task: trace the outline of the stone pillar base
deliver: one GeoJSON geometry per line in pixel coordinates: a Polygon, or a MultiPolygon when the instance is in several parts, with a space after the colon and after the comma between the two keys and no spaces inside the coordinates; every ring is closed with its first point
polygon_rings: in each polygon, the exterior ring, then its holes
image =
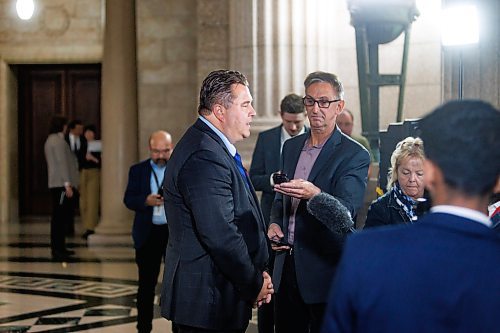
{"type": "Polygon", "coordinates": [[[87,240],[87,244],[89,248],[102,246],[103,245],[117,245],[133,247],[133,242],[132,238],[130,234],[126,235],[96,234],[94,234],[89,236],[87,240]]]}
{"type": "Polygon", "coordinates": [[[131,233],[132,226],[130,221],[123,221],[119,222],[112,220],[114,221],[101,221],[95,230],[96,233],[88,236],[87,243],[89,247],[98,245],[109,244],[121,244],[128,245],[132,246],[133,242],[132,238],[131,233]]]}

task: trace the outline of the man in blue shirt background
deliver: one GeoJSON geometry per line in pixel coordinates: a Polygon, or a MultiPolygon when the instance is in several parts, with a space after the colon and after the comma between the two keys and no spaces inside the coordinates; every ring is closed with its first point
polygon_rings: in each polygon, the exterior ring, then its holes
{"type": "Polygon", "coordinates": [[[155,291],[161,264],[165,251],[169,234],[164,206],[163,191],[162,185],[167,163],[170,158],[173,148],[171,135],[164,131],[157,131],[151,134],[149,141],[150,158],[132,166],[129,172],[128,184],[125,193],[124,202],[128,209],[135,211],[135,215],[132,234],[135,248],[135,259],[138,267],[139,283],[137,298],[137,328],[139,333],[150,332],[152,328],[153,311],[155,291]]]}

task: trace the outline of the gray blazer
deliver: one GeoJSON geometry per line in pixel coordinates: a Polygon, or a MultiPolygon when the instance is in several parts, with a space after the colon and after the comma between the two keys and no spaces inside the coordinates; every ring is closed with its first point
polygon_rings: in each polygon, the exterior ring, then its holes
{"type": "Polygon", "coordinates": [[[57,133],[54,133],[49,135],[45,143],[44,148],[48,172],[48,188],[64,187],[64,182],[69,182],[74,187],[78,187],[79,183],[78,163],[75,155],[71,151],[69,146],[62,136],[57,133]]]}

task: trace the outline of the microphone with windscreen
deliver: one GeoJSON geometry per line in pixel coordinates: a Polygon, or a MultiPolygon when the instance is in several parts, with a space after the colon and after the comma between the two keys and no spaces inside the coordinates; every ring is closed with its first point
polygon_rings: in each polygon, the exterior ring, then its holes
{"type": "Polygon", "coordinates": [[[337,199],[333,196],[327,193],[322,192],[309,199],[307,206],[308,212],[312,215],[330,230],[334,232],[343,234],[354,230],[354,222],[348,209],[337,199]]]}

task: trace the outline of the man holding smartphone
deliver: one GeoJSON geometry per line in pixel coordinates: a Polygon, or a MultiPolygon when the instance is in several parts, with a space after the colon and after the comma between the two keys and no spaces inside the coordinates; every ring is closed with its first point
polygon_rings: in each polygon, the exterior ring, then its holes
{"type": "Polygon", "coordinates": [[[332,231],[307,211],[307,201],[316,194],[324,192],[332,195],[354,215],[362,205],[367,179],[367,173],[370,160],[369,154],[363,147],[336,128],[336,116],[344,109],[343,86],[335,74],[321,72],[315,72],[308,75],[304,83],[306,96],[303,98],[310,124],[310,132],[287,141],[283,146],[281,170],[292,180],[274,185],[274,190],[278,192],[273,203],[268,236],[276,253],[273,280],[277,292],[275,302],[275,314],[276,332],[315,333],[319,331],[326,305],[329,284],[333,276],[340,256],[345,235],[332,231]]]}
{"type": "MultiPolygon", "coordinates": [[[[280,115],[282,123],[278,126],[262,132],[259,134],[253,154],[249,174],[256,191],[262,191],[260,204],[267,226],[269,226],[269,222],[272,204],[275,194],[273,186],[278,183],[283,182],[288,180],[287,176],[279,171],[280,163],[281,151],[286,140],[309,131],[305,124],[306,118],[306,112],[300,96],[292,93],[285,96],[280,103],[280,115]]],[[[269,304],[264,304],[258,311],[258,327],[259,333],[274,333],[274,300],[269,304]]],[[[274,256],[271,252],[269,268],[273,270],[274,256]]]]}
{"type": "Polygon", "coordinates": [[[163,189],[162,184],[167,164],[173,149],[172,139],[170,134],[164,131],[157,131],[151,134],[149,141],[150,158],[130,167],[128,182],[124,197],[124,202],[127,207],[135,212],[134,224],[132,234],[134,242],[136,261],[138,267],[139,283],[137,298],[137,329],[139,333],[150,332],[152,328],[155,289],[158,279],[161,264],[168,241],[169,233],[164,206],[163,189]]]}

